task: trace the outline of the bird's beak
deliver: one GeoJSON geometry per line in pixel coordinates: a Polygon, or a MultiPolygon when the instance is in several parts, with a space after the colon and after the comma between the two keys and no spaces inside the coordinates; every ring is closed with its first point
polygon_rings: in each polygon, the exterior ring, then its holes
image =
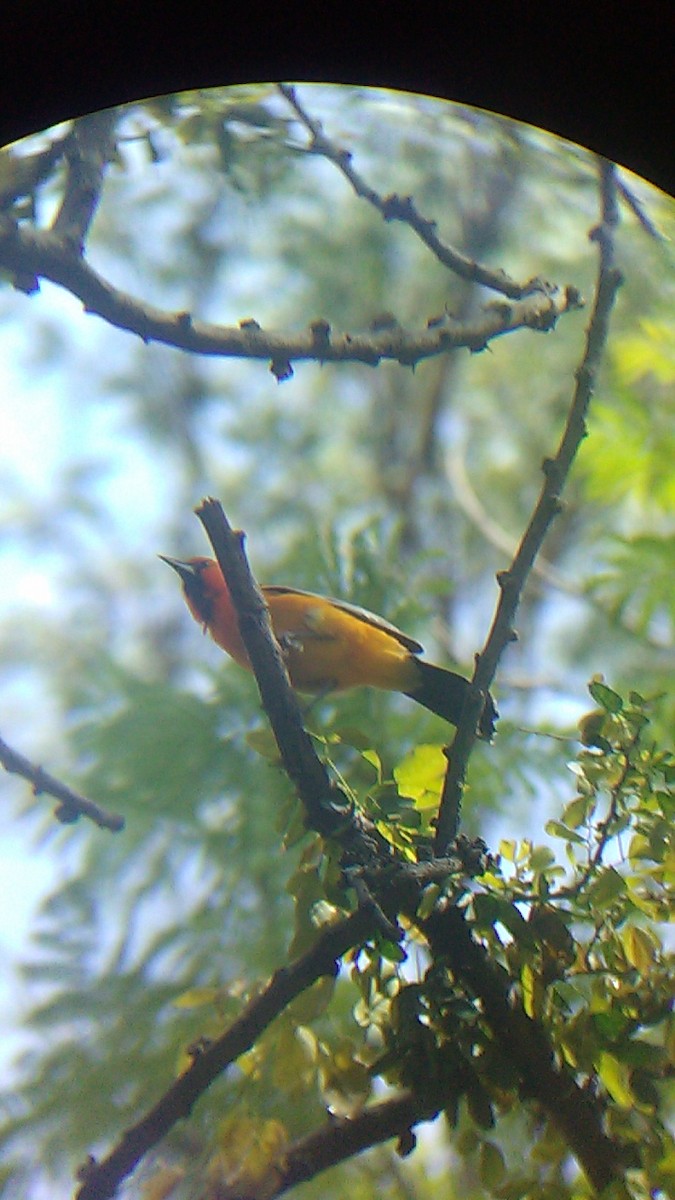
{"type": "Polygon", "coordinates": [[[194,565],[188,562],[176,559],[160,554],[157,556],[175,570],[185,585],[194,582],[196,577],[196,573],[194,565]]]}

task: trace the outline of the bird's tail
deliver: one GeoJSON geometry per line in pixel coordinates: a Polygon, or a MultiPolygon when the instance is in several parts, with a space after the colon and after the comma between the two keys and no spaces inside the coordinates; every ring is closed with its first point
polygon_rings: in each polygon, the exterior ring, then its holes
{"type": "MultiPolygon", "coordinates": [[[[467,679],[456,673],[415,658],[415,666],[419,673],[419,686],[405,693],[412,699],[457,727],[469,684],[467,679]]],[[[488,693],[478,726],[480,737],[487,741],[491,740],[498,713],[492,698],[488,693]]]]}

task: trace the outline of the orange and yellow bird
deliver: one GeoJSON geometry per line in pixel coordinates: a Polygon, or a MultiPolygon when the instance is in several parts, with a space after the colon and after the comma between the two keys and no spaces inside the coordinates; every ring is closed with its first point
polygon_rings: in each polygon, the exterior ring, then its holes
{"type": "MultiPolygon", "coordinates": [[[[400,692],[457,726],[469,684],[462,675],[419,659],[424,647],[381,617],[348,603],[284,586],[262,586],[274,633],[282,650],[291,683],[299,692],[324,693],[365,686],[400,692]]],[[[193,617],[236,662],[250,670],[251,665],[239,631],[237,616],[225,579],[216,560],[200,556],[183,561],[159,555],[181,578],[186,602],[193,617]]],[[[490,740],[498,714],[492,699],[488,694],[479,723],[480,737],[490,740]]]]}

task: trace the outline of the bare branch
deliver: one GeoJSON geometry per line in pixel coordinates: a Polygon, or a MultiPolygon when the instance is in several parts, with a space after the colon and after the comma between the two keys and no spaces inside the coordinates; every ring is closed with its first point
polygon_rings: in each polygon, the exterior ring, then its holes
{"type": "Polygon", "coordinates": [[[407,1090],[399,1096],[366,1107],[353,1117],[333,1118],[322,1127],[294,1143],[285,1150],[282,1162],[273,1170],[278,1183],[276,1189],[268,1193],[270,1199],[283,1194],[298,1184],[307,1181],[323,1171],[393,1137],[405,1138],[417,1123],[435,1118],[439,1110],[439,1104],[407,1090]]]}
{"type": "Polygon", "coordinates": [[[218,500],[210,498],[203,501],[196,511],[210,539],[217,559],[227,582],[238,619],[240,632],[252,665],[264,707],[273,730],[284,766],[304,806],[309,826],[324,834],[336,837],[357,861],[369,861],[379,854],[389,858],[392,853],[389,845],[369,822],[353,810],[351,804],[331,780],[303,725],[297,698],[288,678],[281,651],[274,637],[264,597],[253,577],[243,548],[243,533],[232,529],[218,500]]]}
{"type": "Polygon", "coordinates": [[[82,253],[85,239],[99,203],[106,168],[114,148],[112,133],[117,114],[115,108],[81,118],[76,123],[66,143],[67,172],[63,199],[51,227],[52,232],[78,254],[82,253]]]}
{"type": "Polygon", "coordinates": [[[4,148],[0,150],[0,161],[2,168],[0,175],[0,210],[9,209],[17,200],[27,197],[32,197],[38,186],[52,172],[55,165],[64,154],[71,133],[66,133],[55,139],[44,149],[28,155],[15,153],[12,148],[4,148]]]}
{"type": "Polygon", "coordinates": [[[618,193],[634,215],[645,232],[653,239],[660,242],[667,242],[668,238],[654,223],[635,193],[621,176],[617,176],[617,183],[618,193]]]}
{"type": "Polygon", "coordinates": [[[0,763],[8,772],[20,775],[32,784],[34,795],[48,793],[60,801],[54,815],[61,823],[70,824],[78,820],[80,816],[86,816],[100,827],[119,833],[124,827],[124,818],[120,815],[106,811],[94,802],[72,790],[47,772],[40,766],[36,766],[11,748],[0,738],[0,763]]]}
{"type": "Polygon", "coordinates": [[[476,725],[500,658],[505,648],[516,636],[513,623],[523,589],[552,522],[561,509],[560,496],[578,449],[586,434],[586,416],[608,336],[610,316],[622,278],[614,259],[614,233],[618,220],[615,169],[608,161],[600,160],[601,222],[589,235],[599,246],[599,262],[594,305],[587,331],[585,350],[576,374],[576,382],[565,428],[555,456],[543,463],[544,482],[531,518],[509,569],[497,575],[501,594],[490,632],[478,660],[461,719],[449,755],[449,765],[440,804],[435,843],[436,853],[442,853],[457,832],[467,765],[476,737],[476,725]]]}
{"type": "Polygon", "coordinates": [[[313,947],[294,962],[277,970],[266,987],[247,1004],[240,1017],[231,1024],[222,1036],[196,1054],[193,1063],[172,1085],[149,1112],[135,1125],[126,1130],[117,1146],[100,1162],[89,1160],[80,1171],[81,1185],[74,1200],[108,1200],[149,1150],[158,1144],[177,1122],[189,1116],[194,1104],[216,1078],[253,1045],[262,1033],[289,1003],[321,977],[337,975],[337,960],[348,950],[367,938],[372,929],[372,917],[364,908],[359,910],[324,930],[313,947]]]}
{"type": "Polygon", "coordinates": [[[440,262],[462,278],[495,290],[512,299],[519,299],[537,292],[549,293],[552,287],[536,277],[522,284],[513,280],[502,270],[492,270],[469,258],[439,238],[436,232],[436,222],[423,217],[418,211],[412,197],[393,194],[383,197],[370,186],[352,165],[352,152],[339,147],[326,136],[320,122],[312,118],[298,99],[296,88],[280,82],[277,86],[311,136],[309,151],[321,155],[334,164],[349,182],[357,196],[364,199],[380,212],[385,221],[400,221],[409,225],[440,262]]]}
{"type": "MultiPolygon", "coordinates": [[[[189,312],[172,313],[145,303],[114,287],[88,264],[66,239],[53,231],[34,230],[5,216],[0,219],[0,267],[15,277],[15,286],[28,293],[38,290],[41,277],[61,286],[80,299],[87,313],[96,314],[115,327],[132,332],[147,343],[153,341],[196,354],[267,361],[279,381],[292,376],[292,361],[356,362],[375,367],[383,360],[392,360],[409,367],[460,346],[479,353],[495,338],[522,329],[548,333],[561,315],[583,305],[575,289],[539,291],[520,300],[494,302],[484,305],[475,318],[461,323],[448,313],[430,319],[424,329],[409,331],[397,324],[363,332],[334,334],[326,321],[314,320],[306,331],[295,335],[263,330],[255,320],[243,320],[239,327],[223,326],[193,319],[189,312]]],[[[93,206],[95,196],[82,187],[62,218],[76,231],[83,228],[94,211],[85,205],[87,194],[93,206]]]]}

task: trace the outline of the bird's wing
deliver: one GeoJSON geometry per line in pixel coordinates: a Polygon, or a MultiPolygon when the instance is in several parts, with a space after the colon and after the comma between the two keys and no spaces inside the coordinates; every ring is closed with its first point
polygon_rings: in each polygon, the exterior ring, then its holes
{"type": "Polygon", "coordinates": [[[329,604],[363,622],[387,633],[413,654],[417,655],[423,652],[423,646],[418,642],[381,617],[359,606],[340,600],[298,589],[276,585],[267,585],[262,588],[264,596],[283,595],[298,595],[329,604]]]}

